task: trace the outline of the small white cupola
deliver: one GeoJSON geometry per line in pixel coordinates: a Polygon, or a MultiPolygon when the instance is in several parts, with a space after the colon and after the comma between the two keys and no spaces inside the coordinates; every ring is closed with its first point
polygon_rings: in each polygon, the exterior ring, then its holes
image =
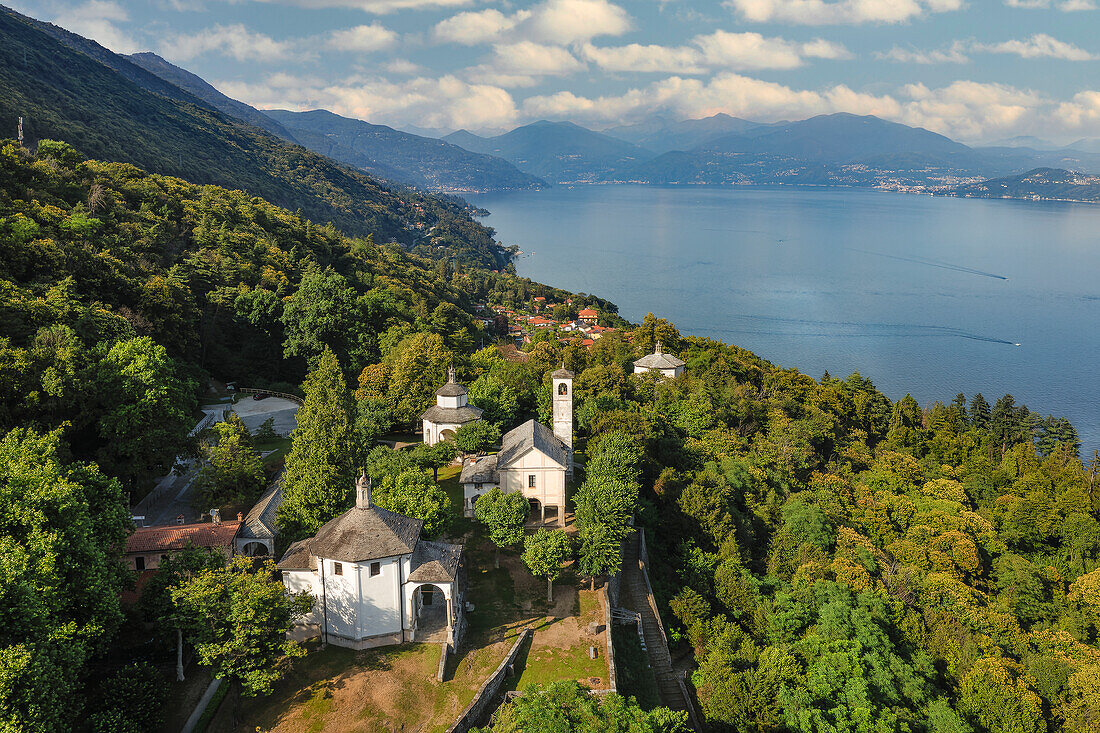
{"type": "Polygon", "coordinates": [[[467,397],[468,393],[465,387],[457,382],[455,368],[452,366],[449,370],[447,383],[436,391],[437,403],[438,407],[449,409],[458,409],[467,405],[467,397]]]}

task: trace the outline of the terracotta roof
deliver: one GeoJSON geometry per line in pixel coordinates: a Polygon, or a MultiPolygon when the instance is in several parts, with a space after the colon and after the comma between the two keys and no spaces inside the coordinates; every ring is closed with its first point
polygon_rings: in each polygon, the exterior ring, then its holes
{"type": "Polygon", "coordinates": [[[595,342],[593,339],[589,338],[585,339],[583,339],[581,343],[585,346],[587,347],[591,347],[595,342]]]}
{"type": "Polygon", "coordinates": [[[135,554],[165,552],[185,549],[190,546],[214,548],[230,547],[243,521],[236,520],[217,523],[205,523],[138,528],[127,539],[125,554],[135,554]]]}
{"type": "Polygon", "coordinates": [[[589,308],[585,308],[578,312],[578,317],[596,317],[599,315],[598,311],[589,308]]]}
{"type": "Polygon", "coordinates": [[[532,448],[540,450],[563,468],[568,468],[568,458],[566,449],[561,440],[555,435],[551,429],[532,419],[510,431],[504,436],[497,463],[498,467],[505,467],[526,453],[532,448]]]}
{"type": "Polygon", "coordinates": [[[420,416],[420,420],[427,420],[437,424],[463,424],[479,419],[483,413],[483,409],[468,405],[457,408],[445,408],[437,405],[429,408],[420,416]]]}
{"type": "Polygon", "coordinates": [[[409,582],[453,582],[457,575],[462,556],[462,546],[424,540],[417,543],[411,561],[411,571],[408,577],[409,582]]]}
{"type": "Polygon", "coordinates": [[[308,543],[308,550],[313,556],[347,562],[359,562],[402,555],[411,553],[418,540],[424,521],[395,513],[373,505],[364,509],[354,507],[338,517],[326,523],[308,543]]]}
{"type": "Polygon", "coordinates": [[[479,484],[496,482],[498,477],[497,468],[498,458],[495,454],[479,458],[463,465],[460,476],[460,484],[471,483],[479,484]]]}

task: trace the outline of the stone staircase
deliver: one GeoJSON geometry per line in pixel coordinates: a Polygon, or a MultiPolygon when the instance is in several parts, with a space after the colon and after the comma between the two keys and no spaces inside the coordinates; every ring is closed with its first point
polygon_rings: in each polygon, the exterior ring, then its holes
{"type": "Polygon", "coordinates": [[[642,571],[639,556],[639,537],[636,531],[625,543],[623,557],[622,594],[620,601],[622,605],[640,615],[645,647],[657,684],[662,704],[674,710],[690,711],[676,672],[673,667],[661,623],[649,601],[649,592],[642,571]]]}

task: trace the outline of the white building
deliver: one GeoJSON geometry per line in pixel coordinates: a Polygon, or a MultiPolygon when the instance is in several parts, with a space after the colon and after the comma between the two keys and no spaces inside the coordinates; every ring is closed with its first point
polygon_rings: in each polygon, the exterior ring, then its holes
{"type": "Polygon", "coordinates": [[[507,493],[520,491],[530,503],[533,511],[545,522],[547,507],[554,509],[558,525],[563,525],[567,494],[566,477],[572,474],[572,385],[573,373],[563,368],[552,373],[554,426],[552,430],[532,419],[503,435],[501,452],[464,463],[460,479],[464,489],[464,514],[473,517],[475,503],[478,497],[496,487],[507,493]]]}
{"type": "Polygon", "coordinates": [[[661,342],[657,340],[654,353],[645,356],[634,362],[634,373],[638,374],[650,371],[656,371],[667,377],[674,378],[679,377],[685,369],[685,362],[673,355],[664,353],[661,342]]]}
{"type": "Polygon", "coordinates": [[[483,410],[467,403],[468,395],[467,389],[456,381],[454,367],[449,370],[448,382],[435,392],[437,405],[431,407],[420,416],[423,426],[423,442],[432,445],[444,440],[453,439],[454,433],[464,425],[481,419],[483,410]]]}
{"type": "Polygon", "coordinates": [[[455,646],[463,629],[464,579],[462,546],[419,539],[423,522],[372,505],[370,482],[365,476],[357,482],[357,506],[322,526],[315,536],[292,543],[278,565],[288,591],[310,590],[316,600],[313,611],[298,623],[317,627],[330,644],[358,649],[412,641],[445,641],[455,646]]]}

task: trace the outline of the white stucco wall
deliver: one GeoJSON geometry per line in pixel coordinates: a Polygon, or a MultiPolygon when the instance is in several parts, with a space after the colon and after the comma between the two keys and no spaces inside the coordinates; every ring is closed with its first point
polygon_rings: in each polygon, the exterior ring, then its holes
{"type": "Polygon", "coordinates": [[[501,490],[506,493],[520,491],[527,499],[536,499],[544,506],[548,505],[565,507],[566,493],[565,469],[553,461],[549,456],[536,449],[532,449],[506,467],[498,469],[498,476],[501,490]],[[536,486],[532,489],[528,487],[530,475],[536,476],[536,486]]]}

